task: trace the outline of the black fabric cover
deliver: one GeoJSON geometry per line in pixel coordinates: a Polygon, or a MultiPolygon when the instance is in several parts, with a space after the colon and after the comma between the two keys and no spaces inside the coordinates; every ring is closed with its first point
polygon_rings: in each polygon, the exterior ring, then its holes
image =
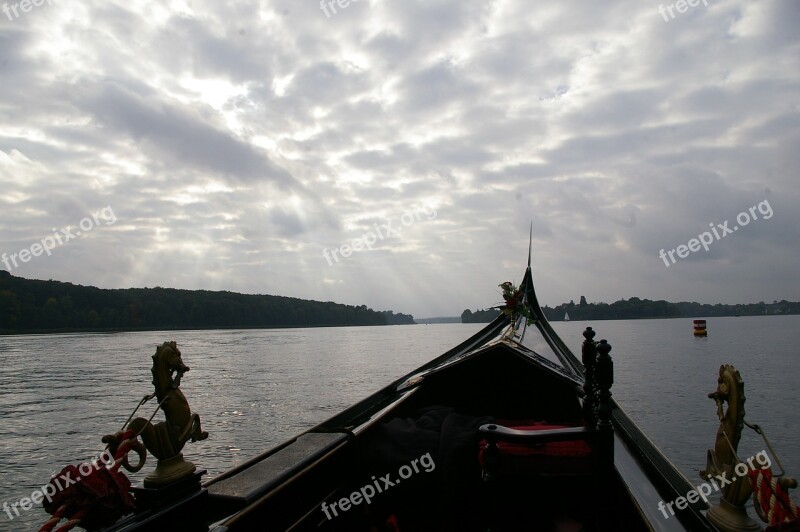
{"type": "Polygon", "coordinates": [[[450,407],[435,406],[422,409],[409,418],[395,418],[378,427],[370,437],[364,440],[362,451],[365,461],[365,484],[370,482],[373,474],[382,489],[384,485],[380,478],[390,472],[393,483],[400,478],[398,470],[429,452],[435,467],[429,473],[419,464],[419,471],[376,496],[371,509],[386,515],[397,515],[401,532],[413,530],[480,530],[483,520],[480,497],[481,487],[481,474],[478,459],[478,426],[494,421],[489,417],[477,417],[460,414],[450,407]]]}

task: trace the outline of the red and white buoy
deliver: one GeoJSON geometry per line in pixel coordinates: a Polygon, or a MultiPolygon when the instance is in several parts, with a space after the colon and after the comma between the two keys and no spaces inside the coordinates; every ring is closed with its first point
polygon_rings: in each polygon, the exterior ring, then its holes
{"type": "Polygon", "coordinates": [[[697,336],[707,336],[706,324],[706,320],[699,319],[693,321],[694,327],[693,335],[697,336]]]}

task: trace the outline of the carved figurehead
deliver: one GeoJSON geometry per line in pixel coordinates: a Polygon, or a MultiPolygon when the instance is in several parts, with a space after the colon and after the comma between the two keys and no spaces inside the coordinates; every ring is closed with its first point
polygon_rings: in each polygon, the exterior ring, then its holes
{"type": "Polygon", "coordinates": [[[137,418],[130,422],[128,429],[139,432],[147,450],[158,459],[157,469],[144,480],[145,487],[159,487],[194,473],[195,466],[182,458],[181,451],[186,442],[190,440],[194,442],[206,439],[209,433],[202,431],[199,415],[191,413],[187,399],[179,387],[182,375],[191,369],[183,363],[183,359],[175,341],[165,343],[158,347],[153,358],[152,374],[155,392],[146,398],[156,397],[167,420],[154,425],[144,418],[137,418]]]}
{"type": "MultiPolygon", "coordinates": [[[[722,477],[731,481],[736,478],[735,466],[741,461],[737,458],[737,450],[744,424],[745,410],[744,383],[738,371],[733,365],[727,364],[720,366],[717,390],[707,395],[716,401],[717,413],[720,422],[713,450],[708,450],[706,470],[700,472],[701,478],[723,484],[717,477],[722,477]]],[[[709,512],[709,519],[722,530],[761,530],[759,525],[747,517],[744,506],[752,493],[750,483],[746,481],[728,483],[721,487],[722,505],[713,507],[709,512]]]]}

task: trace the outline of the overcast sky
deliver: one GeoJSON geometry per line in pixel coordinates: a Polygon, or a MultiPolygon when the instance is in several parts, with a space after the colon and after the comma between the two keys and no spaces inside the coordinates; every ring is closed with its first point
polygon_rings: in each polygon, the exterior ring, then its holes
{"type": "Polygon", "coordinates": [[[633,297],[729,303],[800,299],[800,185],[800,3],[795,0],[694,0],[695,7],[639,0],[579,1],[362,0],[322,6],[317,0],[230,1],[42,0],[23,6],[12,1],[0,16],[0,247],[14,275],[114,288],[156,286],[274,294],[390,309],[422,317],[448,315],[501,303],[499,282],[522,279],[532,221],[534,277],[542,304],[555,305],[585,295],[590,302],[633,297]],[[47,254],[34,244],[54,235],[62,240],[47,254]],[[689,242],[708,230],[708,250],[689,242]]]}

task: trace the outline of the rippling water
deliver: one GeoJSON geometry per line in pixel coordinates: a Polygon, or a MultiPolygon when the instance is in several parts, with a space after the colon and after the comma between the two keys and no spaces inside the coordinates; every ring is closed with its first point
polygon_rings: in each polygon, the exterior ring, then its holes
{"type": "MultiPolygon", "coordinates": [[[[89,461],[102,451],[101,435],[118,431],[141,397],[152,392],[150,366],[155,347],[168,340],[177,340],[190,371],[180,385],[211,437],[203,442],[186,444],[184,455],[214,476],[322,421],[460,342],[479,329],[480,325],[445,324],[411,326],[260,330],[225,330],[11,336],[0,337],[0,476],[0,502],[12,503],[29,495],[65,464],[89,461]]],[[[800,476],[800,432],[796,423],[797,345],[789,335],[800,326],[799,316],[712,318],[707,339],[693,338],[690,320],[603,321],[590,324],[612,344],[615,369],[614,396],[632,417],[693,482],[700,483],[696,472],[705,465],[705,449],[713,444],[717,425],[714,403],[705,395],[715,389],[718,365],[733,362],[744,377],[747,396],[747,419],[764,426],[786,469],[800,476]]],[[[0,512],[0,530],[37,529],[47,515],[37,507],[12,520],[0,512]]],[[[575,352],[579,352],[585,322],[554,323],[556,330],[575,352]]],[[[747,430],[740,445],[740,455],[751,456],[765,447],[758,437],[747,430]]],[[[138,482],[154,465],[152,457],[142,472],[130,476],[138,482]]],[[[150,415],[156,404],[149,402],[137,415],[150,415]]]]}

